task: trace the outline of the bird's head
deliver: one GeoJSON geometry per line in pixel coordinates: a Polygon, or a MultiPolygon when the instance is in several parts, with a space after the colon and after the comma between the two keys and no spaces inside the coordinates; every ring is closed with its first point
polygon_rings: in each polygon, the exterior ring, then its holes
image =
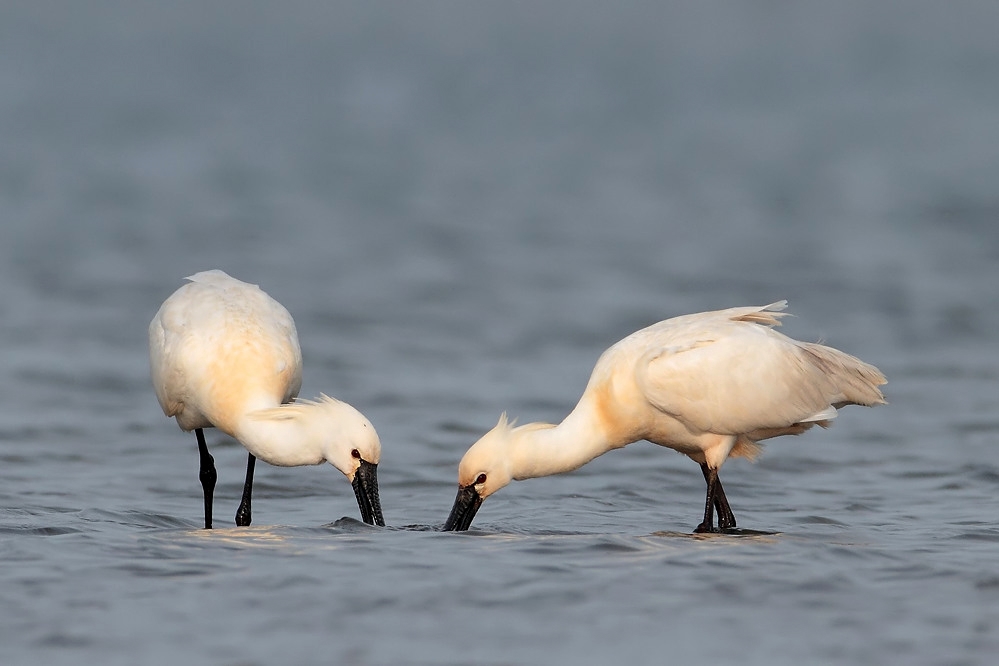
{"type": "Polygon", "coordinates": [[[306,426],[310,431],[308,435],[318,441],[324,459],[344,474],[353,486],[363,522],[384,526],[384,522],[378,493],[377,470],[381,452],[380,440],[372,424],[359,411],[349,404],[321,394],[320,399],[314,402],[302,401],[296,404],[307,405],[311,411],[310,418],[306,420],[306,426]]]}
{"type": "Polygon", "coordinates": [[[376,466],[380,462],[381,447],[379,438],[374,428],[365,416],[352,406],[344,402],[322,395],[320,401],[315,403],[326,412],[326,417],[317,424],[322,431],[319,435],[322,439],[322,449],[325,459],[344,474],[349,481],[353,482],[362,463],[366,462],[376,466]]]}
{"type": "Polygon", "coordinates": [[[459,490],[451,512],[444,525],[444,531],[462,531],[468,529],[476,512],[484,499],[510,483],[513,478],[511,452],[515,430],[503,413],[495,427],[484,435],[467,450],[459,465],[458,482],[459,490]]]}

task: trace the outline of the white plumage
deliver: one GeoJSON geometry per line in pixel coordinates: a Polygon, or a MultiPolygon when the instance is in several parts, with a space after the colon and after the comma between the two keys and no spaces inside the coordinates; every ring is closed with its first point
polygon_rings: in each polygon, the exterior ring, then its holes
{"type": "Polygon", "coordinates": [[[836,349],[819,344],[796,341],[776,331],[787,303],[783,301],[766,306],[743,307],[676,317],[635,332],[609,348],[599,358],[587,386],[575,409],[559,425],[531,424],[514,428],[502,416],[499,423],[468,450],[459,465],[459,494],[444,529],[467,529],[481,501],[512,481],[572,471],[605,452],[642,439],[679,451],[700,464],[707,484],[705,516],[697,531],[713,531],[713,510],[718,508],[720,528],[735,527],[735,520],[716,474],[729,456],[756,457],[760,440],[788,434],[798,434],[817,424],[826,427],[842,405],[854,404],[870,406],[885,403],[879,386],[887,382],[878,369],[836,349]]]}
{"type": "Polygon", "coordinates": [[[302,358],[294,320],[285,308],[256,286],[239,281],[217,269],[195,274],[163,303],[149,326],[151,374],[156,395],[165,414],[186,431],[196,430],[201,456],[201,476],[205,494],[206,527],[211,527],[211,505],[216,473],[201,429],[214,426],[238,440],[249,452],[243,501],[237,514],[237,524],[249,525],[254,458],[279,466],[315,465],[328,460],[353,483],[363,520],[384,525],[377,493],[376,467],[380,457],[380,441],[371,423],[350,405],[323,395],[316,401],[295,401],[302,384],[302,358]]]}

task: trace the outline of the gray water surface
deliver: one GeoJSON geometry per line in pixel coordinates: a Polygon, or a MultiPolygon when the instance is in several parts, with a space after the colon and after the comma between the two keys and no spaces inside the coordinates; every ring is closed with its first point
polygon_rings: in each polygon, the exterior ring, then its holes
{"type": "Polygon", "coordinates": [[[0,656],[2,664],[663,664],[991,664],[999,648],[999,389],[999,85],[999,5],[992,3],[665,4],[529,3],[470,7],[448,3],[13,3],[5,4],[0,35],[0,656]],[[570,474],[515,483],[485,502],[468,534],[438,533],[454,498],[459,457],[505,411],[520,421],[557,421],[571,410],[600,351],[630,332],[667,316],[789,299],[786,334],[839,347],[879,366],[889,378],[887,407],[843,410],[832,429],[771,441],[759,462],[731,461],[721,472],[742,534],[695,536],[705,489],[695,463],[642,441],[570,474]],[[188,275],[210,267],[261,285],[296,317],[306,363],[303,397],[325,392],[353,403],[377,426],[384,448],[379,477],[387,528],[362,525],[349,484],[330,466],[288,469],[257,465],[253,527],[234,528],[246,452],[216,431],[207,433],[219,472],[215,531],[204,532],[195,440],[160,413],[147,375],[146,328],[157,307],[188,275]]]}

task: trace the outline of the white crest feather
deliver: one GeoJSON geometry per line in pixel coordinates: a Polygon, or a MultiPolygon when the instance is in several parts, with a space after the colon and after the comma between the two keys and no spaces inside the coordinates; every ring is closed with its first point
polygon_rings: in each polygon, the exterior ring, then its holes
{"type": "Polygon", "coordinates": [[[506,412],[504,411],[500,416],[496,426],[494,426],[494,430],[501,431],[512,431],[516,424],[516,419],[511,421],[509,420],[506,412]]]}
{"type": "Polygon", "coordinates": [[[325,408],[335,409],[345,403],[320,392],[319,398],[313,400],[298,398],[293,402],[270,408],[253,411],[246,416],[255,420],[288,420],[297,418],[317,408],[325,408]]]}

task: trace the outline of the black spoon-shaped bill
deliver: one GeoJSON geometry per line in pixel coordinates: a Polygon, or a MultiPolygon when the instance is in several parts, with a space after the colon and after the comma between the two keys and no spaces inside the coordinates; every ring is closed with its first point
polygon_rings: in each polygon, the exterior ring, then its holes
{"type": "Polygon", "coordinates": [[[475,489],[474,484],[459,488],[453,507],[443,527],[443,531],[464,531],[469,528],[476,513],[482,503],[483,499],[475,489]]]}
{"type": "Polygon", "coordinates": [[[377,464],[370,463],[362,459],[354,477],[352,484],[363,522],[380,526],[385,525],[379,498],[377,479],[377,464]]]}

